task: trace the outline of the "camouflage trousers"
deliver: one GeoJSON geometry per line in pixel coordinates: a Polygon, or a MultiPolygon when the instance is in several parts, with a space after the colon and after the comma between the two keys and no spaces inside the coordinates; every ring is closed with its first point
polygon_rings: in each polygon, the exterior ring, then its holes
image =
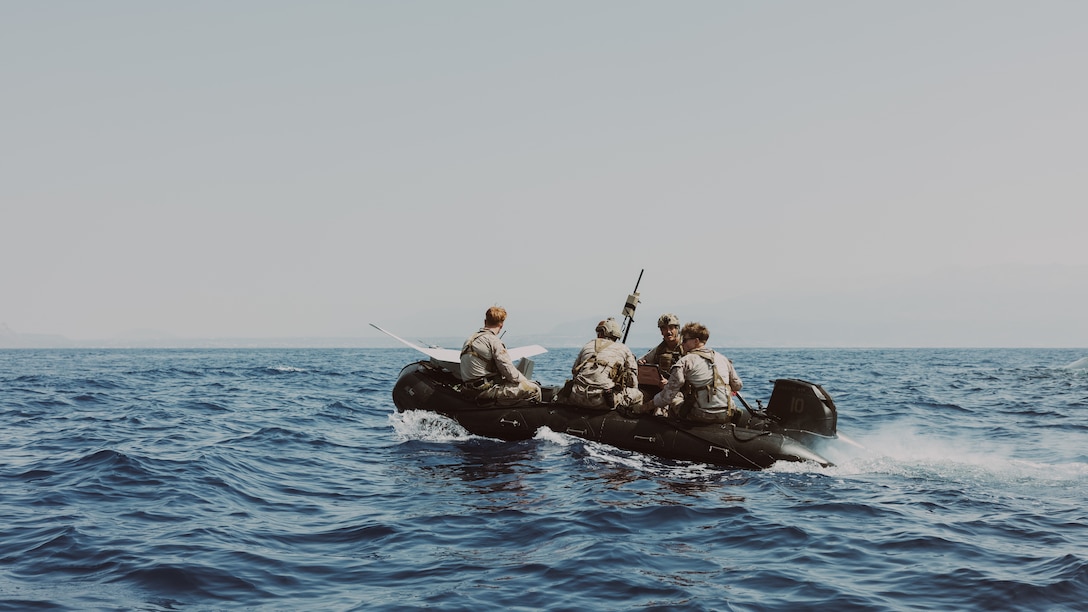
{"type": "Polygon", "coordinates": [[[713,424],[718,423],[730,423],[733,411],[728,408],[720,408],[706,409],[694,407],[687,414],[686,419],[693,422],[713,424]]]}
{"type": "Polygon", "coordinates": [[[481,390],[477,396],[479,400],[492,400],[497,401],[518,400],[541,401],[541,387],[532,381],[524,380],[518,383],[512,383],[502,382],[490,385],[481,390]]]}
{"type": "Polygon", "coordinates": [[[638,406],[643,402],[643,394],[638,388],[625,387],[617,391],[615,387],[609,391],[596,387],[587,387],[577,383],[572,386],[569,402],[575,405],[604,410],[609,410],[613,408],[624,408],[638,406]],[[606,397],[609,392],[612,396],[611,401],[606,397]]]}
{"type": "Polygon", "coordinates": [[[731,399],[728,406],[724,407],[706,408],[686,404],[682,393],[677,393],[666,408],[657,408],[653,413],[658,416],[669,417],[678,417],[684,420],[697,423],[714,424],[728,423],[733,421],[736,410],[731,399]]]}
{"type": "Polygon", "coordinates": [[[659,408],[653,404],[653,397],[646,398],[644,403],[634,407],[632,411],[636,414],[654,414],[655,416],[666,417],[677,414],[685,402],[683,393],[678,392],[673,397],[669,405],[659,408]]]}

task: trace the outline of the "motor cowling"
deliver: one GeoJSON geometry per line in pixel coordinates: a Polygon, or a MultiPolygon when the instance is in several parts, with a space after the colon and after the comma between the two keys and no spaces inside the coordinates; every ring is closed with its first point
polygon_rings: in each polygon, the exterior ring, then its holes
{"type": "Polygon", "coordinates": [[[837,411],[831,396],[820,385],[799,379],[778,379],[773,381],[774,386],[766,411],[775,421],[785,429],[805,431],[828,437],[835,437],[837,429],[837,411]]]}

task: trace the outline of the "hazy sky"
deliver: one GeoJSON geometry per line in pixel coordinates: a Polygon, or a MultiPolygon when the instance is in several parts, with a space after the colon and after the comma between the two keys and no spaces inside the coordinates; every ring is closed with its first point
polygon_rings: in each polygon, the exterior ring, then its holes
{"type": "Polygon", "coordinates": [[[410,337],[468,335],[494,302],[510,310],[510,333],[536,334],[617,313],[643,267],[640,340],[656,337],[652,321],[663,311],[714,323],[711,344],[1088,346],[1088,206],[1088,3],[1076,1],[728,2],[285,2],[0,2],[0,321],[15,331],[100,339],[147,329],[183,337],[374,336],[370,321],[410,337]]]}

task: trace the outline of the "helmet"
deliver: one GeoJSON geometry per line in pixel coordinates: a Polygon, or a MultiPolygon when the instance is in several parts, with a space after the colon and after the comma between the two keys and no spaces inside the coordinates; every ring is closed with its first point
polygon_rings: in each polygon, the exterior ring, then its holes
{"type": "Polygon", "coordinates": [[[615,340],[620,338],[621,334],[621,325],[613,318],[608,318],[597,325],[595,331],[605,337],[610,338],[615,340]]]}
{"type": "Polygon", "coordinates": [[[679,326],[679,319],[675,314],[667,313],[660,316],[657,323],[659,328],[663,327],[672,326],[679,326]]]}

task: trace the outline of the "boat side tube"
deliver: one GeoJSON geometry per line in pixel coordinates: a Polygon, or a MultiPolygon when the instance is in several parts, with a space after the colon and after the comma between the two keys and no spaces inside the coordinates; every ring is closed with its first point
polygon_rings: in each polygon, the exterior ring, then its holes
{"type": "MultiPolygon", "coordinates": [[[[399,411],[415,410],[428,411],[448,416],[476,435],[510,441],[530,439],[544,425],[554,431],[666,458],[748,469],[763,469],[778,461],[810,461],[826,467],[831,463],[773,420],[755,429],[735,424],[695,424],[649,416],[629,416],[616,410],[600,411],[553,402],[500,405],[495,403],[480,404],[463,390],[462,383],[442,365],[429,362],[416,362],[403,368],[393,390],[394,403],[399,411]]],[[[788,388],[804,402],[806,397],[815,397],[811,386],[788,383],[788,388]]]]}

